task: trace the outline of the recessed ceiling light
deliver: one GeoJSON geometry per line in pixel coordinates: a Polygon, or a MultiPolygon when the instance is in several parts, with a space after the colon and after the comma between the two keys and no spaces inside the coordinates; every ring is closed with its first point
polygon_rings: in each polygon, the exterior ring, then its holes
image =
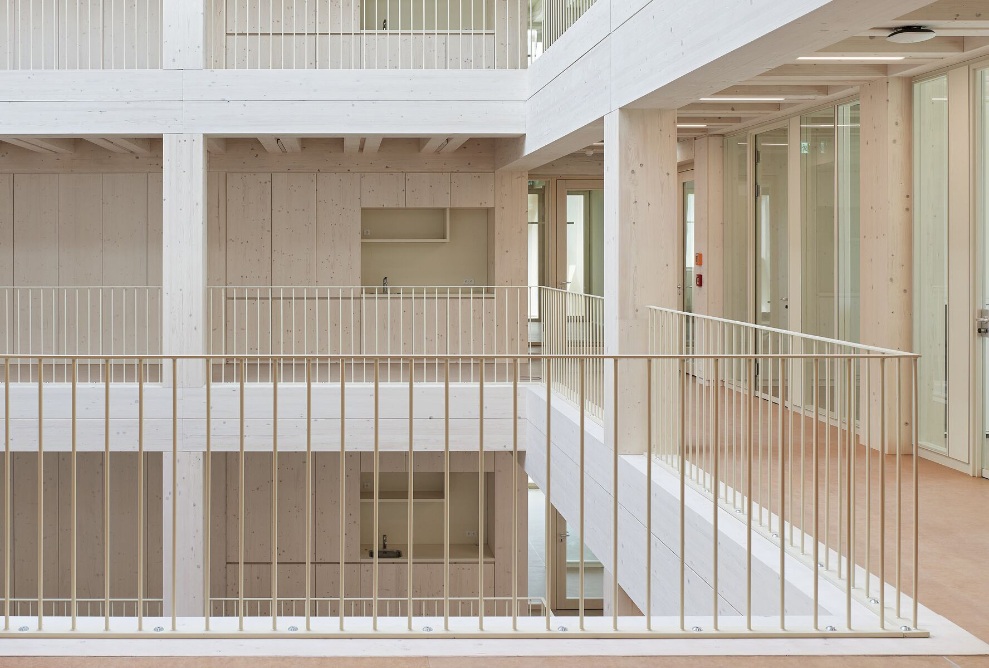
{"type": "Polygon", "coordinates": [[[680,124],[678,123],[676,127],[679,128],[707,128],[707,124],[680,124]]]}
{"type": "Polygon", "coordinates": [[[935,37],[937,33],[933,30],[923,26],[904,26],[894,29],[887,37],[888,41],[900,44],[911,44],[926,41],[935,37]]]}
{"type": "Polygon", "coordinates": [[[784,97],[753,96],[749,97],[708,97],[700,98],[700,101],[705,102],[780,102],[785,101],[784,97]]]}
{"type": "Polygon", "coordinates": [[[859,61],[863,62],[880,61],[897,61],[904,60],[906,56],[809,56],[805,57],[798,57],[797,60],[806,61],[859,61]]]}

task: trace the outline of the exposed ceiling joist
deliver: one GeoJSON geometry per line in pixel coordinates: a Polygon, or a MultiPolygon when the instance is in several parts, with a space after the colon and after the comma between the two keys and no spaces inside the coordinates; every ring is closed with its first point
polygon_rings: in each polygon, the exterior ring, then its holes
{"type": "Polygon", "coordinates": [[[226,152],[226,139],[222,138],[207,138],[207,148],[209,152],[221,154],[226,152]]]}
{"type": "Polygon", "coordinates": [[[469,136],[454,136],[449,139],[446,144],[441,147],[440,152],[443,153],[452,153],[464,145],[470,138],[469,136]]]}
{"type": "Polygon", "coordinates": [[[285,153],[296,153],[301,152],[302,148],[300,139],[296,137],[278,137],[277,136],[259,136],[258,139],[267,152],[276,154],[285,153]]]}
{"type": "Polygon", "coordinates": [[[751,104],[702,102],[684,106],[677,110],[678,116],[687,117],[699,116],[712,117],[751,117],[779,111],[785,107],[778,103],[755,103],[751,104]]]}
{"type": "Polygon", "coordinates": [[[808,63],[804,64],[789,64],[780,66],[761,74],[757,78],[763,82],[777,79],[787,81],[793,80],[822,81],[862,81],[885,77],[888,73],[888,64],[878,64],[874,63],[862,64],[834,63],[808,63]]]}
{"type": "Polygon", "coordinates": [[[93,137],[87,137],[86,140],[94,144],[115,153],[127,153],[128,151],[114,143],[110,142],[107,138],[93,137]]]}
{"type": "Polygon", "coordinates": [[[344,153],[358,153],[360,150],[361,137],[357,136],[347,136],[343,138],[344,144],[344,153]]]}
{"type": "Polygon", "coordinates": [[[820,55],[828,56],[861,57],[878,57],[887,56],[922,57],[927,58],[950,57],[965,53],[964,39],[957,36],[939,36],[932,39],[914,44],[900,44],[888,41],[885,37],[873,36],[858,36],[849,38],[818,51],[820,55]]]}
{"type": "MultiPolygon", "coordinates": [[[[958,24],[942,25],[932,26],[939,37],[966,37],[970,36],[983,37],[989,35],[989,23],[983,21],[973,25],[958,24]]],[[[888,27],[871,29],[858,34],[861,37],[878,37],[885,38],[898,23],[894,22],[888,27]]],[[[899,22],[899,25],[908,25],[903,22],[899,22]]]]}
{"type": "Polygon", "coordinates": [[[987,20],[987,8],[984,0],[941,0],[899,17],[897,21],[901,22],[924,23],[944,21],[964,21],[987,20]]]}
{"type": "Polygon", "coordinates": [[[723,97],[727,98],[736,97],[783,97],[789,100],[814,99],[831,94],[830,87],[826,85],[808,86],[773,86],[749,82],[742,82],[714,94],[708,97],[723,97]]]}
{"type": "Polygon", "coordinates": [[[427,139],[420,140],[420,153],[436,153],[440,148],[447,141],[447,137],[431,137],[427,139]]]}
{"type": "Polygon", "coordinates": [[[1,138],[0,140],[1,141],[14,145],[27,150],[39,153],[54,153],[52,151],[23,139],[10,137],[1,138]]]}
{"type": "Polygon", "coordinates": [[[118,153],[127,153],[144,156],[148,156],[153,154],[151,140],[147,139],[132,139],[116,137],[86,137],[87,141],[110,151],[118,153]]]}
{"type": "Polygon", "coordinates": [[[363,151],[365,153],[375,153],[379,150],[383,137],[380,135],[371,135],[364,138],[363,151]]]}
{"type": "Polygon", "coordinates": [[[52,153],[65,154],[70,154],[75,152],[75,139],[33,138],[25,138],[22,140],[30,143],[52,153]]]}
{"type": "Polygon", "coordinates": [[[691,117],[693,116],[680,117],[678,114],[678,123],[685,124],[703,124],[711,126],[728,126],[740,123],[744,120],[741,116],[713,116],[709,117],[705,116],[691,117]]]}
{"type": "Polygon", "coordinates": [[[130,153],[147,156],[152,154],[152,147],[150,139],[134,139],[115,137],[107,138],[110,142],[115,144],[130,153]]]}

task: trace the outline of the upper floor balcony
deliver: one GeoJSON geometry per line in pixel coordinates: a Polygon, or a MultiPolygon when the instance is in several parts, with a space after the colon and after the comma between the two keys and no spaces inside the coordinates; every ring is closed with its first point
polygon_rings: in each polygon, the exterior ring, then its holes
{"type": "MultiPolygon", "coordinates": [[[[546,3],[541,0],[368,0],[190,0],[202,3],[204,69],[521,69],[536,58],[591,6],[593,0],[569,0],[546,3]]],[[[162,69],[164,40],[169,23],[162,0],[7,0],[0,14],[0,70],[88,69],[162,69]]]]}

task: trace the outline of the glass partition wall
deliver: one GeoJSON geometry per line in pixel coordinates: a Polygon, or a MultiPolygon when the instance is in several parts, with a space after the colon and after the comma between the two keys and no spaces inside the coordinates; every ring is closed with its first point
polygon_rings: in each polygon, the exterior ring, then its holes
{"type": "Polygon", "coordinates": [[[914,90],[914,265],[914,351],[921,355],[918,368],[918,419],[919,439],[922,446],[938,452],[947,453],[947,404],[948,382],[947,375],[948,293],[948,84],[946,75],[915,83],[914,90]]]}
{"type": "MultiPolygon", "coordinates": [[[[989,308],[989,67],[978,72],[977,104],[978,108],[977,187],[977,220],[982,237],[981,285],[982,305],[983,310],[989,308]]],[[[982,404],[982,425],[980,436],[982,436],[982,449],[981,470],[983,477],[989,477],[989,337],[983,337],[980,341],[983,369],[981,394],[982,404]]]]}
{"type": "Polygon", "coordinates": [[[859,340],[859,189],[860,135],[859,102],[853,101],[801,115],[798,136],[790,125],[725,138],[724,263],[724,314],[726,318],[855,342],[859,340]],[[800,229],[799,256],[790,256],[789,237],[795,223],[800,229]],[[799,313],[790,313],[790,288],[799,292],[799,313]],[[789,221],[792,205],[798,205],[801,220],[789,221]],[[799,266],[790,266],[790,257],[799,257],[799,266]],[[799,166],[790,162],[799,154],[799,166]]]}

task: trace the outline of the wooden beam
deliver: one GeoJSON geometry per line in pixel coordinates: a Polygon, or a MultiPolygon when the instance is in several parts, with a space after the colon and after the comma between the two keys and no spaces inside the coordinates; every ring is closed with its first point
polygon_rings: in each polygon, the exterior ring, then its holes
{"type": "Polygon", "coordinates": [[[770,70],[758,76],[757,79],[763,82],[774,80],[797,81],[865,81],[885,77],[888,71],[888,64],[864,63],[860,64],[850,63],[806,63],[804,64],[786,64],[770,70]]]}
{"type": "Polygon", "coordinates": [[[375,153],[379,150],[381,142],[383,138],[381,135],[371,135],[364,138],[363,153],[375,153]]]}
{"type": "Polygon", "coordinates": [[[986,5],[984,0],[941,0],[922,8],[898,17],[896,21],[910,22],[919,24],[949,21],[973,21],[986,19],[986,5]]]}
{"type": "Polygon", "coordinates": [[[209,152],[212,153],[221,154],[226,152],[226,139],[222,138],[209,138],[207,141],[207,147],[209,152]]]}
{"type": "Polygon", "coordinates": [[[286,153],[300,153],[302,150],[301,138],[297,137],[279,137],[275,139],[281,150],[286,153]]]}
{"type": "MultiPolygon", "coordinates": [[[[935,27],[936,32],[939,37],[982,37],[989,36],[989,21],[969,22],[959,21],[945,24],[940,24],[935,27]]],[[[858,34],[859,37],[878,37],[885,38],[896,25],[911,25],[910,23],[894,22],[888,27],[869,29],[858,34]]]]}
{"type": "Polygon", "coordinates": [[[430,137],[432,138],[420,140],[420,153],[434,153],[438,151],[443,144],[447,141],[447,137],[430,137]]]}
{"type": "Polygon", "coordinates": [[[345,136],[344,139],[344,153],[358,153],[360,148],[360,136],[345,136]]]}
{"type": "Polygon", "coordinates": [[[827,56],[915,56],[931,58],[956,56],[964,52],[964,40],[960,37],[947,37],[939,36],[924,42],[913,44],[898,44],[879,37],[858,36],[849,38],[820,50],[816,53],[827,56]]]}
{"type": "Polygon", "coordinates": [[[779,103],[754,103],[750,104],[738,103],[727,103],[723,104],[708,102],[701,102],[684,106],[677,110],[678,116],[683,117],[703,116],[710,117],[751,117],[779,111],[783,108],[779,103]]]}
{"type": "Polygon", "coordinates": [[[678,114],[678,123],[693,124],[705,124],[711,126],[723,126],[734,125],[740,123],[744,120],[741,116],[712,116],[708,117],[704,116],[694,117],[689,116],[681,117],[678,114]]]}
{"type": "Polygon", "coordinates": [[[8,137],[0,139],[0,140],[30,151],[41,153],[53,153],[53,151],[47,149],[22,139],[8,137]]]}
{"type": "Polygon", "coordinates": [[[257,138],[267,153],[281,153],[276,141],[276,137],[272,136],[260,136],[257,138]]]}
{"type": "Polygon", "coordinates": [[[152,154],[151,140],[147,139],[134,139],[118,137],[108,137],[107,140],[123,149],[127,152],[138,155],[147,156],[152,154]]]}
{"type": "Polygon", "coordinates": [[[23,140],[40,147],[52,153],[65,154],[70,154],[75,152],[75,139],[58,139],[30,137],[23,140]]]}
{"type": "Polygon", "coordinates": [[[470,138],[469,136],[456,136],[450,138],[448,142],[440,149],[440,153],[451,153],[455,151],[465,144],[470,138]]]}
{"type": "Polygon", "coordinates": [[[292,137],[279,137],[267,135],[258,137],[259,141],[268,153],[273,153],[277,154],[286,153],[296,153],[301,152],[301,139],[292,137]]]}
{"type": "Polygon", "coordinates": [[[87,137],[86,140],[109,151],[116,153],[128,153],[127,150],[111,142],[107,138],[93,137],[87,137]]]}
{"type": "Polygon", "coordinates": [[[734,85],[707,97],[783,97],[794,100],[811,99],[827,96],[829,92],[829,87],[825,85],[810,86],[766,85],[760,82],[750,80],[734,85]]]}

